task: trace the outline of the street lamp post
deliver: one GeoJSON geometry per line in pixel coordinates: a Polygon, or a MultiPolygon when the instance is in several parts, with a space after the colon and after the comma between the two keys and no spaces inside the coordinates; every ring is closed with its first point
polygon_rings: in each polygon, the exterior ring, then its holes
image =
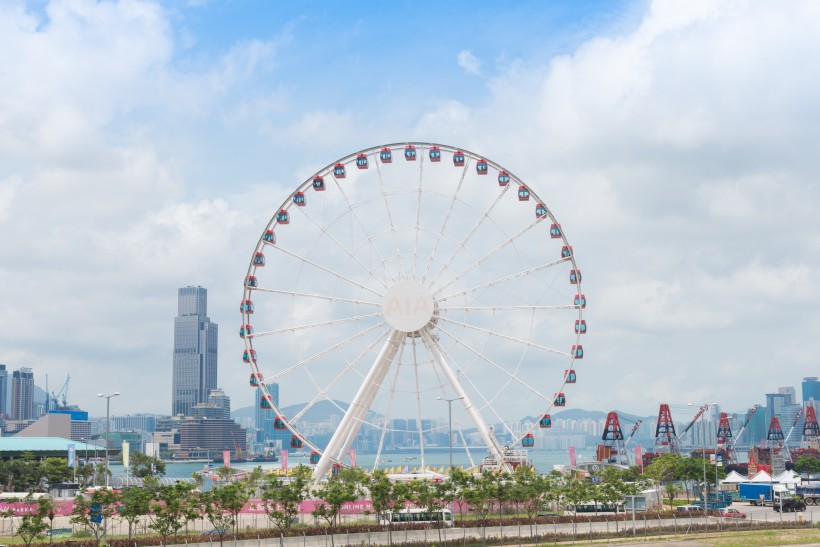
{"type": "MultiPolygon", "coordinates": [[[[704,414],[708,410],[710,406],[717,406],[717,403],[706,403],[701,406],[704,410],[700,417],[702,433],[703,437],[702,442],[702,456],[703,482],[701,492],[703,500],[703,507],[704,521],[707,522],[708,505],[709,501],[707,487],[707,479],[705,454],[707,439],[706,440],[707,434],[704,414]]],[[[689,406],[694,406],[693,403],[688,403],[689,406]]]]}
{"type": "Polygon", "coordinates": [[[106,399],[106,428],[105,451],[105,465],[106,471],[105,484],[107,490],[109,486],[110,466],[109,457],[109,446],[110,424],[110,399],[121,394],[115,391],[113,394],[105,395],[99,392],[98,397],[106,399]]]}
{"type": "Polygon", "coordinates": [[[453,468],[453,454],[452,431],[452,404],[454,401],[461,400],[465,397],[464,396],[451,399],[446,398],[438,396],[436,399],[446,401],[448,404],[448,416],[449,430],[448,434],[449,448],[449,471],[450,477],[452,480],[453,468]]]}

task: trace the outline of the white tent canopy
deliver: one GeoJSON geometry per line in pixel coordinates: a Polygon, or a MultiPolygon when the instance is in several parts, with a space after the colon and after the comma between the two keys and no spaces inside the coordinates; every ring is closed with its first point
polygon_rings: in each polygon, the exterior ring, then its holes
{"type": "Polygon", "coordinates": [[[761,470],[753,477],[748,481],[755,483],[769,483],[774,482],[770,474],[765,471],[761,470]]]}
{"type": "Polygon", "coordinates": [[[782,484],[786,484],[793,485],[801,482],[800,476],[795,472],[791,470],[786,470],[773,479],[774,481],[782,484]]]}
{"type": "Polygon", "coordinates": [[[720,481],[722,485],[723,484],[736,484],[748,482],[748,479],[733,469],[724,479],[720,481]]]}

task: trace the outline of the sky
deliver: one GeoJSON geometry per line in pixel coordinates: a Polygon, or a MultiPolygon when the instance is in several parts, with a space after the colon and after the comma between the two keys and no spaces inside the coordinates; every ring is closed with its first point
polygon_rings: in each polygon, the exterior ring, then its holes
{"type": "Polygon", "coordinates": [[[219,382],[237,408],[252,403],[238,330],[242,282],[261,230],[294,188],[318,169],[357,150],[390,142],[440,142],[473,150],[510,169],[548,199],[574,247],[588,301],[584,368],[567,407],[655,414],[659,403],[719,402],[725,410],[740,411],[764,401],[763,394],[820,373],[820,294],[816,282],[820,263],[818,159],[820,155],[820,4],[809,1],[571,2],[409,2],[340,4],[336,2],[9,0],[0,7],[0,173],[0,361],[10,370],[31,366],[38,384],[56,390],[70,373],[69,401],[99,416],[106,410],[96,393],[120,391],[111,413],[170,412],[173,333],[177,288],[192,284],[209,288],[209,317],[220,325],[219,382]]]}

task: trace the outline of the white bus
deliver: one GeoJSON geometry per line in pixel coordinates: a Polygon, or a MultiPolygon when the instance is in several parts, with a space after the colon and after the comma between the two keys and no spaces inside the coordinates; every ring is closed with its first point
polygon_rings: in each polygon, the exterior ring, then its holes
{"type": "Polygon", "coordinates": [[[379,521],[381,525],[386,525],[390,523],[443,523],[444,526],[452,527],[454,525],[452,513],[449,509],[440,509],[432,511],[427,511],[423,509],[417,509],[404,509],[397,513],[389,512],[383,514],[379,521]]]}

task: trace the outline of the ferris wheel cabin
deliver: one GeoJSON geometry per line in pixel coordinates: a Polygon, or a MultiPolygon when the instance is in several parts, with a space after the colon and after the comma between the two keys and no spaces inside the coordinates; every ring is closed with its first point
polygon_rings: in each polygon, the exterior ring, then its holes
{"type": "Polygon", "coordinates": [[[555,394],[554,401],[554,405],[557,407],[562,407],[566,406],[566,398],[563,392],[562,392],[555,394]]]}
{"type": "Polygon", "coordinates": [[[334,177],[338,179],[342,179],[346,178],[346,170],[344,164],[338,162],[334,167],[332,172],[334,177]]]}
{"type": "Polygon", "coordinates": [[[256,363],[257,361],[257,356],[256,351],[252,349],[248,350],[246,349],[243,353],[243,362],[248,363],[252,363],[250,362],[256,363]]]}
{"type": "Polygon", "coordinates": [[[389,147],[385,147],[381,149],[380,154],[380,160],[384,163],[392,163],[392,152],[390,148],[389,147]]]}
{"type": "Polygon", "coordinates": [[[250,375],[249,386],[256,388],[262,385],[263,377],[262,373],[255,372],[250,375]]]}
{"type": "Polygon", "coordinates": [[[537,204],[536,206],[535,213],[537,218],[543,218],[547,216],[548,212],[546,207],[542,204],[537,204]]]}
{"type": "Polygon", "coordinates": [[[324,180],[322,176],[316,176],[313,180],[312,185],[315,191],[324,191],[325,189],[325,185],[324,180]]]}
{"type": "Polygon", "coordinates": [[[274,420],[274,429],[277,430],[283,430],[287,429],[286,422],[286,420],[284,416],[276,416],[274,420]]]}
{"type": "Polygon", "coordinates": [[[244,282],[245,287],[252,289],[257,287],[258,286],[258,282],[256,276],[250,275],[245,277],[245,284],[244,282]]]}
{"type": "Polygon", "coordinates": [[[579,284],[581,281],[582,276],[581,275],[581,271],[579,270],[571,270],[570,273],[570,283],[573,284],[579,284]]]}
{"type": "Polygon", "coordinates": [[[361,153],[357,155],[356,161],[356,165],[358,169],[368,169],[368,159],[366,155],[362,153],[361,153]]]}
{"type": "Polygon", "coordinates": [[[581,294],[576,294],[574,298],[574,305],[576,308],[585,309],[586,305],[586,300],[585,295],[581,294]]]}
{"type": "Polygon", "coordinates": [[[570,246],[562,246],[561,255],[562,258],[567,259],[571,257],[572,255],[572,247],[570,246]]]}
{"type": "Polygon", "coordinates": [[[465,162],[465,157],[464,153],[460,150],[458,150],[454,153],[453,158],[453,160],[454,166],[459,167],[464,166],[465,162]]]}
{"type": "Polygon", "coordinates": [[[274,231],[272,230],[266,230],[262,238],[264,242],[271,244],[275,244],[276,242],[276,236],[274,231]]]}
{"type": "Polygon", "coordinates": [[[263,253],[261,252],[257,252],[254,256],[252,261],[254,266],[257,267],[264,267],[265,265],[265,257],[263,253]]]}
{"type": "Polygon", "coordinates": [[[305,195],[303,192],[299,191],[300,192],[296,192],[293,196],[293,203],[297,205],[298,206],[305,206],[306,204],[306,200],[305,195]]]}
{"type": "Polygon", "coordinates": [[[280,224],[289,224],[289,214],[287,210],[286,209],[282,209],[278,214],[277,212],[277,222],[280,224]]]}
{"type": "Polygon", "coordinates": [[[530,196],[530,195],[529,191],[527,187],[523,185],[522,184],[519,188],[518,193],[518,197],[519,201],[528,201],[530,196]]]}
{"type": "Polygon", "coordinates": [[[297,436],[296,435],[292,435],[290,442],[290,447],[294,449],[300,449],[303,447],[303,443],[301,439],[297,436]]]}
{"type": "Polygon", "coordinates": [[[431,162],[440,162],[441,158],[441,152],[439,147],[437,146],[432,146],[429,151],[429,157],[431,162]]]}
{"type": "Polygon", "coordinates": [[[565,370],[565,376],[564,374],[565,382],[569,384],[573,384],[577,382],[577,377],[576,373],[574,369],[568,369],[570,370],[565,370]]]}
{"type": "Polygon", "coordinates": [[[269,396],[263,396],[260,400],[260,408],[263,409],[267,410],[272,409],[272,403],[269,396]]]}
{"type": "Polygon", "coordinates": [[[550,414],[545,414],[540,418],[539,423],[539,427],[542,428],[551,428],[552,424],[551,422],[551,418],[550,414]]]}
{"type": "Polygon", "coordinates": [[[522,446],[525,448],[530,448],[534,447],[534,438],[533,434],[529,433],[522,438],[522,446]]]}
{"type": "Polygon", "coordinates": [[[482,159],[476,163],[476,170],[478,175],[486,175],[488,172],[488,164],[486,160],[482,159]]]}
{"type": "Polygon", "coordinates": [[[572,356],[576,359],[582,359],[584,355],[583,353],[583,349],[582,345],[573,345],[572,348],[572,356]]]}
{"type": "Polygon", "coordinates": [[[503,170],[499,172],[498,177],[498,182],[499,186],[506,186],[509,184],[510,180],[510,176],[508,172],[504,170],[503,170]]]}
{"type": "Polygon", "coordinates": [[[405,159],[408,161],[415,161],[416,159],[416,151],[415,146],[411,145],[407,145],[409,146],[406,146],[404,151],[405,159]]]}
{"type": "Polygon", "coordinates": [[[321,458],[321,457],[320,453],[316,451],[312,451],[310,454],[309,459],[310,464],[314,465],[318,464],[321,458]]]}
{"type": "Polygon", "coordinates": [[[575,323],[575,330],[576,334],[584,334],[587,332],[587,328],[586,321],[584,320],[576,320],[575,323]]]}
{"type": "Polygon", "coordinates": [[[552,239],[556,239],[561,238],[562,234],[561,230],[560,225],[556,224],[551,224],[550,231],[550,236],[552,239]]]}
{"type": "Polygon", "coordinates": [[[240,304],[240,313],[253,314],[254,312],[254,305],[252,300],[243,300],[240,304]]]}
{"type": "Polygon", "coordinates": [[[239,336],[243,339],[247,337],[251,337],[253,334],[253,327],[248,324],[244,324],[246,325],[241,325],[239,332],[239,336]]]}

